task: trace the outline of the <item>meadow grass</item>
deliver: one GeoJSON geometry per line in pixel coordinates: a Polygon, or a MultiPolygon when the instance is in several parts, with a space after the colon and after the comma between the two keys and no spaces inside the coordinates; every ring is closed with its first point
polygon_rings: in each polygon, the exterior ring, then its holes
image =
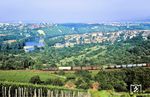
{"type": "Polygon", "coordinates": [[[27,70],[0,70],[0,81],[4,81],[17,82],[23,82],[28,83],[31,77],[36,76],[34,75],[38,75],[42,81],[44,81],[50,78],[52,79],[55,78],[59,78],[63,80],[64,78],[65,80],[65,76],[60,76],[55,74],[51,74],[53,73],[46,71],[48,72],[41,71],[27,70]]]}

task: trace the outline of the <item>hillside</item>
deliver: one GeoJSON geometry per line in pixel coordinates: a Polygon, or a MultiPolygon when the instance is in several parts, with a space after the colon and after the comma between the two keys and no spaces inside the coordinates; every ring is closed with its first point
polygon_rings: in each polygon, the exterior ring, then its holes
{"type": "Polygon", "coordinates": [[[149,63],[150,53],[149,39],[150,33],[149,29],[150,25],[146,23],[145,24],[141,23],[131,23],[127,24],[123,23],[113,23],[109,24],[3,24],[0,28],[1,29],[0,36],[1,34],[0,42],[0,69],[26,69],[24,68],[32,69],[40,69],[47,68],[55,66],[71,66],[104,65],[119,64],[142,63],[149,63]]]}

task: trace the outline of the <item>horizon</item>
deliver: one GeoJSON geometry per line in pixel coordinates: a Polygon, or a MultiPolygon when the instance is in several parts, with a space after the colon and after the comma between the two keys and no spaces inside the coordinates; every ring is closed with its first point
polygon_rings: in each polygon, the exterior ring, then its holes
{"type": "Polygon", "coordinates": [[[146,23],[150,24],[150,23],[149,19],[148,21],[122,21],[118,22],[120,21],[105,22],[95,22],[91,23],[83,22],[65,22],[61,23],[47,22],[41,22],[43,21],[39,22],[26,22],[20,21],[6,22],[0,22],[0,24],[8,24],[6,23],[11,24],[47,24],[45,23],[50,24],[90,24],[88,25],[93,24],[108,24],[112,23],[116,24],[114,23],[118,24],[116,23],[126,24],[130,23],[133,24],[131,23],[135,24],[146,23]]]}

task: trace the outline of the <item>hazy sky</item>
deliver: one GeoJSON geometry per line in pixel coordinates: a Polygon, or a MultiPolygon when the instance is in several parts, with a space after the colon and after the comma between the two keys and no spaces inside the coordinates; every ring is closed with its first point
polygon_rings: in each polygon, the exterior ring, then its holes
{"type": "Polygon", "coordinates": [[[102,22],[119,21],[129,21],[135,20],[148,19],[150,16],[150,0],[0,0],[0,22],[16,22],[20,21],[27,22],[43,22],[41,21],[55,23],[80,22],[85,23],[83,22],[98,23],[102,22]]]}

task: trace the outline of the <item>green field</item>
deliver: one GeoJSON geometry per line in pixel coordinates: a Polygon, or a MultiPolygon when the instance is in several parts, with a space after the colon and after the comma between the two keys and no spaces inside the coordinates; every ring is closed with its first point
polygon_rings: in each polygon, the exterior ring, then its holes
{"type": "MultiPolygon", "coordinates": [[[[50,71],[46,71],[30,70],[0,70],[0,81],[4,81],[15,82],[19,82],[28,83],[31,77],[35,76],[36,75],[40,76],[40,78],[43,82],[44,81],[50,78],[52,79],[57,78],[61,78],[59,79],[65,80],[67,75],[68,76],[74,75],[74,73],[73,75],[74,71],[65,71],[65,75],[61,76],[63,75],[53,74],[55,73],[50,71]]],[[[97,71],[91,71],[91,73],[93,76],[97,74],[99,71],[100,70],[95,70],[97,71]]]]}
{"type": "Polygon", "coordinates": [[[23,82],[28,83],[31,77],[35,76],[36,75],[40,76],[41,80],[44,81],[50,78],[53,78],[51,79],[55,78],[59,78],[63,80],[64,78],[65,80],[65,76],[61,76],[59,75],[53,74],[50,72],[37,71],[25,70],[12,70],[6,71],[8,70],[4,71],[6,70],[0,70],[0,81],[4,81],[17,82],[23,82]]]}
{"type": "MultiPolygon", "coordinates": [[[[18,85],[32,85],[34,84],[29,84],[29,81],[33,76],[38,75],[42,81],[46,81],[48,79],[61,78],[59,79],[65,80],[67,76],[71,76],[75,75],[73,73],[75,72],[68,71],[64,73],[66,74],[62,75],[56,74],[50,71],[46,71],[32,70],[0,70],[0,82],[6,82],[8,84],[13,84],[12,82],[16,83],[14,84],[18,83],[18,85]]],[[[129,93],[121,92],[116,92],[112,90],[105,90],[95,91],[91,89],[87,90],[91,93],[91,97],[137,97],[134,95],[130,96],[129,93]]],[[[93,76],[97,74],[99,72],[97,71],[90,71],[92,75],[93,76]]],[[[142,94],[139,96],[143,95],[144,97],[148,97],[150,96],[145,94],[142,94]],[[146,96],[144,96],[144,95],[146,95],[146,96]]],[[[44,87],[48,85],[39,85],[37,86],[41,86],[44,87]]],[[[60,87],[58,87],[63,89],[65,88],[62,86],[60,87]]],[[[52,87],[54,86],[49,85],[48,86],[52,87]]],[[[53,87],[55,88],[55,86],[53,87]]],[[[56,87],[57,89],[57,86],[56,87]]]]}

